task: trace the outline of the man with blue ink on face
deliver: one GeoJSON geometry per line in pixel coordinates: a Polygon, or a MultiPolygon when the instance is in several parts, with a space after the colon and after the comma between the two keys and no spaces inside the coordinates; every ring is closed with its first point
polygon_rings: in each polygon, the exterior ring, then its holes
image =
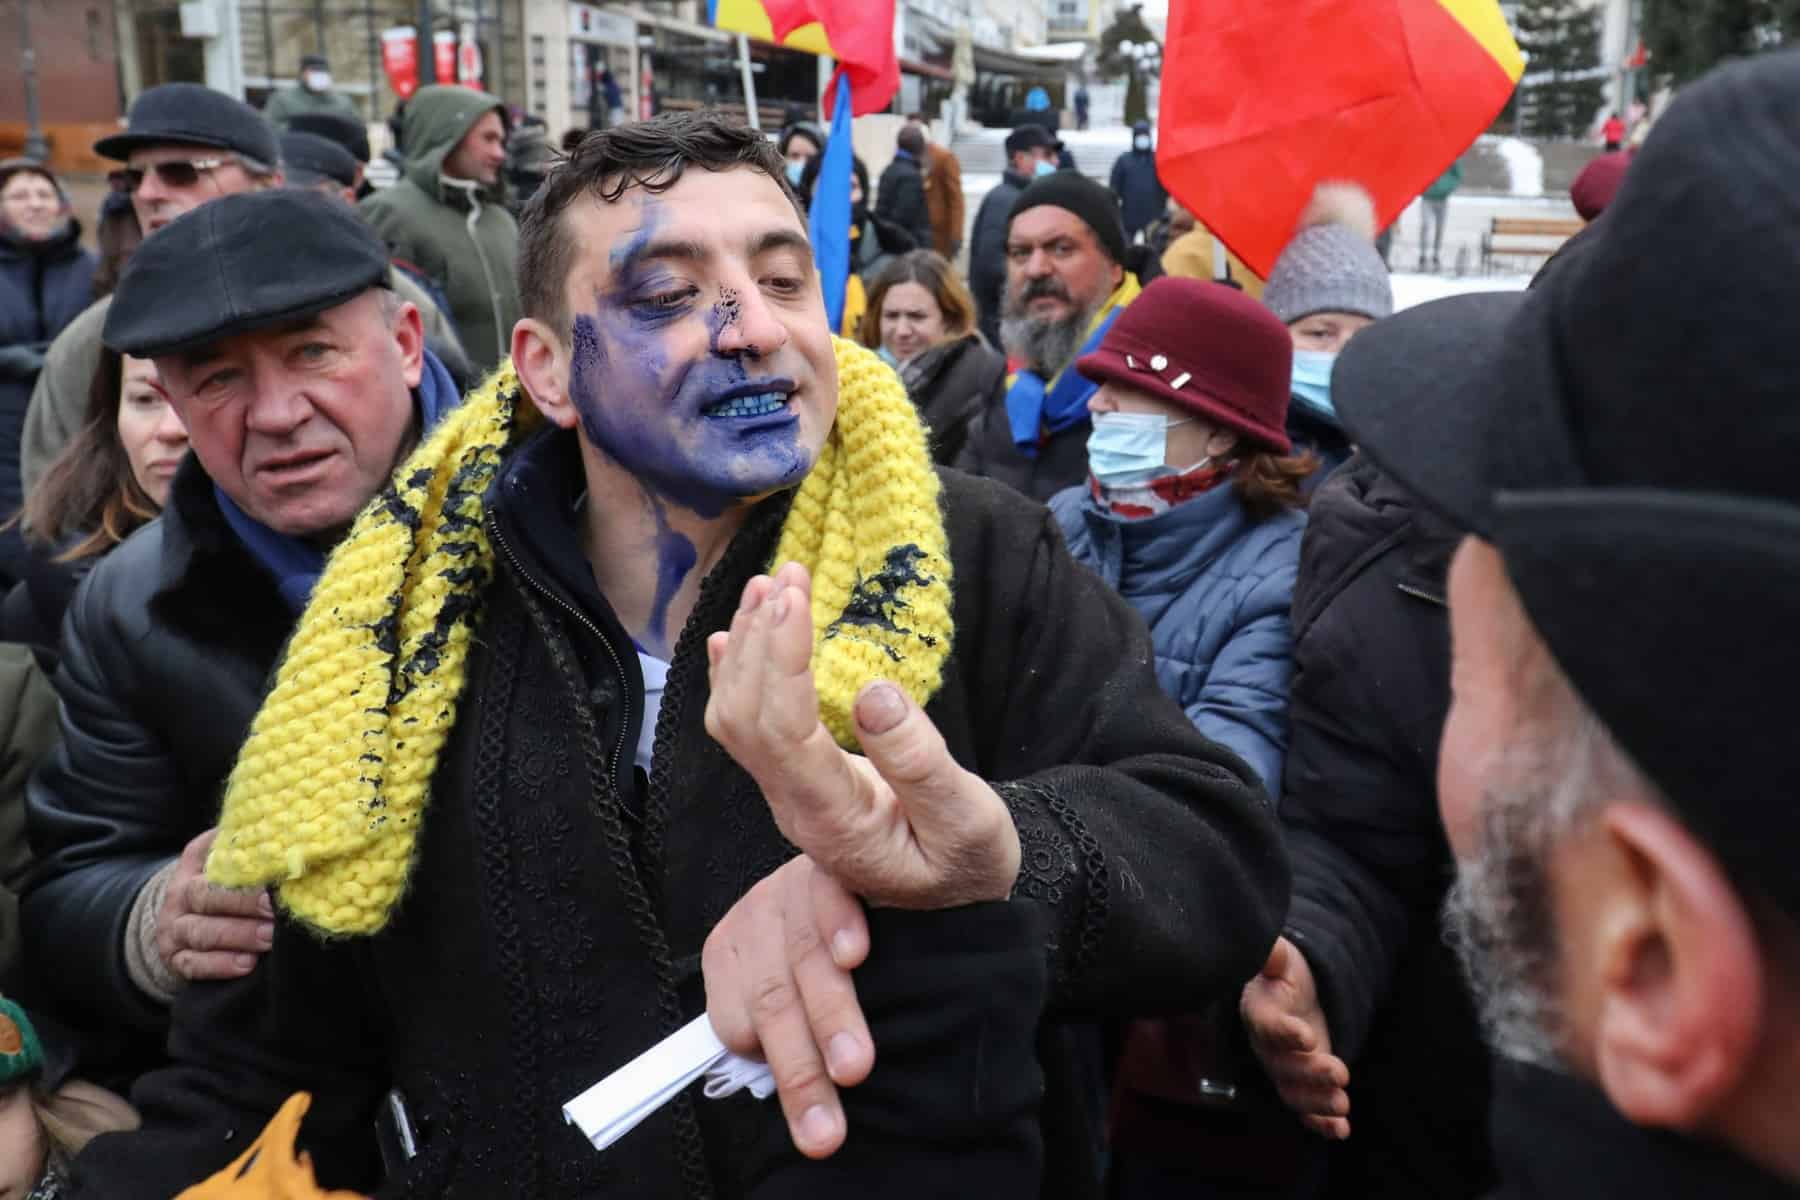
{"type": "Polygon", "coordinates": [[[394,1194],[672,1197],[950,1194],[971,1186],[1030,1195],[1068,1196],[1099,1192],[1066,1021],[1200,1007],[1234,991],[1265,957],[1286,899],[1286,869],[1269,806],[1244,764],[1200,736],[1156,686],[1142,624],[1069,556],[1046,512],[1001,486],[934,468],[904,388],[870,352],[832,338],[801,213],[772,145],[741,124],[681,113],[589,136],[525,210],[511,363],[442,422],[344,538],[314,593],[227,790],[209,877],[237,887],[265,878],[278,897],[276,944],[252,979],[189,990],[177,1015],[178,1065],[140,1088],[149,1134],[98,1141],[84,1158],[97,1195],[153,1194],[142,1179],[191,1181],[232,1157],[225,1131],[261,1128],[290,1091],[314,1094],[302,1141],[326,1186],[375,1187],[370,1120],[390,1087],[402,1095],[418,1148],[385,1175],[394,1194]],[[681,1096],[601,1155],[559,1116],[562,1103],[702,1011],[731,1049],[769,1061],[780,1105],[681,1096]],[[325,704],[369,662],[386,682],[369,704],[325,704]],[[366,763],[348,772],[334,744],[364,747],[366,763]]]}

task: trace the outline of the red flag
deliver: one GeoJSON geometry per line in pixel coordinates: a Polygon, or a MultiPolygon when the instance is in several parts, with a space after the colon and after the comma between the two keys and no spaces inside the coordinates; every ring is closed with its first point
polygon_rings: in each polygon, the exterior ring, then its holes
{"type": "MultiPolygon", "coordinates": [[[[850,80],[853,114],[859,116],[884,110],[898,89],[900,74],[894,43],[895,0],[761,0],[778,43],[804,24],[821,23],[841,71],[850,80]]],[[[830,85],[824,95],[824,114],[829,117],[836,88],[830,85]]]]}
{"type": "Polygon", "coordinates": [[[1172,0],[1162,76],[1157,170],[1166,187],[1258,274],[1267,277],[1320,181],[1348,179],[1369,190],[1382,226],[1389,224],[1485,130],[1510,97],[1524,64],[1493,0],[1172,0]]]}

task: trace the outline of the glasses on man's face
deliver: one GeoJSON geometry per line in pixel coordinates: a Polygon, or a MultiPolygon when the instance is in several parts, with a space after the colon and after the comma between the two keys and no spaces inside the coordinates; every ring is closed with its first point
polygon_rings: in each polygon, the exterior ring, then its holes
{"type": "Polygon", "coordinates": [[[150,164],[146,168],[128,167],[109,173],[109,181],[116,189],[129,193],[135,193],[148,173],[154,172],[162,185],[175,189],[189,188],[197,183],[202,173],[214,170],[233,161],[227,157],[213,157],[189,160],[170,160],[150,164]]]}

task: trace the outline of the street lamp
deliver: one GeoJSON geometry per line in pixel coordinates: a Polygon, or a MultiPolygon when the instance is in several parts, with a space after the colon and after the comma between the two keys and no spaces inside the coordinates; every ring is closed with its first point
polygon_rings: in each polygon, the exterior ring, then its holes
{"type": "Polygon", "coordinates": [[[25,157],[45,162],[49,156],[49,148],[42,129],[37,83],[36,59],[32,39],[29,10],[31,0],[19,0],[21,57],[25,90],[27,118],[27,132],[23,150],[25,157]]]}

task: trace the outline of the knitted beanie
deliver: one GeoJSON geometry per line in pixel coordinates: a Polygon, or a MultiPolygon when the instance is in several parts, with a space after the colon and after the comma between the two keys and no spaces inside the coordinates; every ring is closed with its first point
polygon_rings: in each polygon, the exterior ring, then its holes
{"type": "Polygon", "coordinates": [[[1341,312],[1381,320],[1393,314],[1393,298],[1388,269],[1373,244],[1376,233],[1374,205],[1367,192],[1355,184],[1328,183],[1320,185],[1302,219],[1300,231],[1284,250],[1269,275],[1263,299],[1280,320],[1289,324],[1319,312],[1341,312]]]}
{"type": "Polygon", "coordinates": [[[1126,255],[1126,243],[1117,200],[1107,188],[1073,170],[1056,172],[1039,178],[1024,188],[1012,206],[1008,218],[1008,226],[1025,211],[1043,205],[1060,207],[1073,213],[1093,229],[1101,245],[1116,263],[1123,263],[1126,255]]]}
{"type": "Polygon", "coordinates": [[[21,1006],[10,999],[0,998],[0,1086],[10,1085],[31,1077],[41,1070],[44,1064],[44,1054],[32,1023],[21,1006]]]}

